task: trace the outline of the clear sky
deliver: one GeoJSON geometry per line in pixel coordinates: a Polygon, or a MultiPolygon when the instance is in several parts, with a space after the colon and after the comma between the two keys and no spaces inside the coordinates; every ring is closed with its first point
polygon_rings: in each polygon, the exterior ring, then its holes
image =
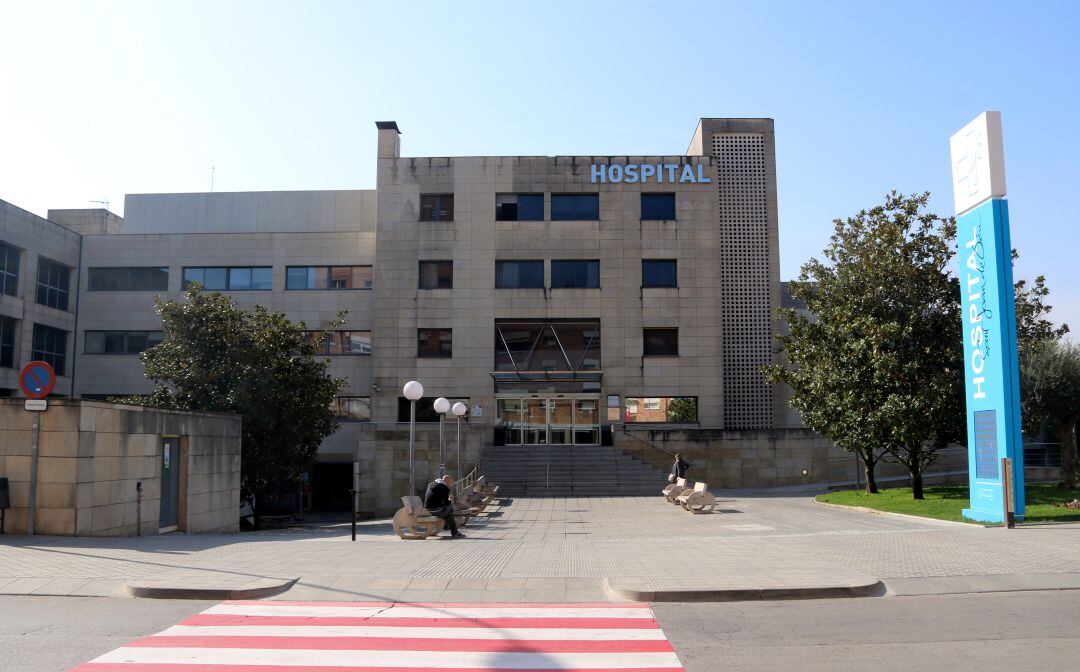
{"type": "Polygon", "coordinates": [[[782,278],[791,279],[808,257],[820,253],[831,232],[831,220],[876,204],[889,189],[933,192],[936,212],[952,215],[947,137],[985,108],[1002,111],[1013,240],[1021,255],[1017,276],[1047,275],[1057,318],[1080,332],[1080,262],[1075,258],[1080,144],[1080,2],[675,2],[338,2],[205,2],[0,0],[0,198],[42,215],[48,208],[85,207],[104,199],[121,215],[125,193],[206,191],[215,165],[215,190],[346,189],[374,187],[376,120],[398,121],[405,155],[504,155],[671,154],[684,152],[698,117],[773,117],[776,123],[782,278]]]}

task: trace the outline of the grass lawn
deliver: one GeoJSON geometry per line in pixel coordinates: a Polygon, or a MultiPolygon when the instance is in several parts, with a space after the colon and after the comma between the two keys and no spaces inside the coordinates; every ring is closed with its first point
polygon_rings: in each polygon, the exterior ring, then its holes
{"type": "MultiPolygon", "coordinates": [[[[867,495],[862,491],[853,490],[832,492],[818,496],[817,501],[849,506],[859,506],[884,511],[952,521],[969,522],[961,516],[961,510],[969,506],[968,489],[967,485],[950,485],[946,486],[928,486],[924,488],[925,499],[921,501],[912,499],[910,488],[899,488],[883,489],[876,495],[867,495]]],[[[1027,504],[1025,522],[1049,522],[1080,521],[1080,509],[1067,509],[1062,504],[1080,498],[1080,489],[1069,489],[1047,484],[1027,484],[1026,489],[1027,504]]]]}

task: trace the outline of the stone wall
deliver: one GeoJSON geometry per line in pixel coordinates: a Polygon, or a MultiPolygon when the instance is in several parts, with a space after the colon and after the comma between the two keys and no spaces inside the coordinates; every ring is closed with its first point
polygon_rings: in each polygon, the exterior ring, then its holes
{"type": "MultiPolygon", "coordinates": [[[[36,532],[40,534],[104,536],[137,534],[149,535],[158,533],[161,485],[161,437],[180,436],[180,498],[179,532],[237,532],[238,525],[241,419],[229,415],[172,411],[81,400],[55,399],[41,416],[39,447],[36,532]],[[137,503],[136,483],[142,482],[141,504],[137,503]]],[[[13,507],[7,511],[7,531],[14,533],[26,533],[28,516],[33,414],[23,409],[23,399],[0,399],[0,475],[9,479],[13,507]]]]}

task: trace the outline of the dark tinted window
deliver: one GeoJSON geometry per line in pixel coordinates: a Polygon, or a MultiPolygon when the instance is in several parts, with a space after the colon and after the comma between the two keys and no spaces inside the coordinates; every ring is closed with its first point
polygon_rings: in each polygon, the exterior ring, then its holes
{"type": "Polygon", "coordinates": [[[418,329],[418,338],[417,357],[452,357],[452,329],[418,329]]]}
{"type": "Polygon", "coordinates": [[[37,303],[64,311],[68,311],[68,303],[70,284],[70,268],[39,256],[38,262],[37,285],[37,303]]]}
{"type": "Polygon", "coordinates": [[[13,318],[0,316],[0,367],[13,368],[15,363],[14,360],[14,349],[16,322],[13,318]]]}
{"type": "Polygon", "coordinates": [[[678,356],[678,330],[674,328],[662,328],[658,329],[644,329],[644,345],[643,352],[644,356],[678,356]]]}
{"type": "Polygon", "coordinates": [[[373,266],[291,266],[286,268],[286,290],[325,290],[372,289],[373,266]]]}
{"type": "Polygon", "coordinates": [[[419,289],[449,289],[453,287],[453,261],[419,261],[419,289]]]}
{"type": "Polygon", "coordinates": [[[67,332],[63,330],[36,324],[33,326],[32,349],[32,359],[46,362],[52,366],[57,376],[65,375],[67,332]]]}
{"type": "Polygon", "coordinates": [[[85,354],[136,354],[162,342],[164,333],[160,331],[86,331],[84,336],[85,340],[84,348],[85,354]]]}
{"type": "Polygon", "coordinates": [[[599,194],[553,194],[551,206],[551,220],[556,221],[578,220],[591,221],[599,220],[599,194]]]}
{"type": "Polygon", "coordinates": [[[677,287],[677,264],[676,260],[642,260],[642,287],[677,287]]]}
{"type": "MultiPolygon", "coordinates": [[[[434,402],[437,397],[424,397],[415,402],[416,408],[416,422],[438,422],[439,418],[439,414],[435,412],[433,406],[434,402]]],[[[404,397],[399,397],[398,422],[410,422],[410,401],[404,397]]],[[[468,405],[469,399],[465,398],[446,397],[451,403],[451,407],[457,402],[462,402],[468,405]]],[[[456,417],[452,413],[448,413],[448,420],[456,417]]],[[[462,421],[467,421],[468,415],[462,417],[462,421]]]]}
{"type": "Polygon", "coordinates": [[[310,338],[318,348],[320,354],[333,356],[348,355],[359,355],[364,356],[372,354],[371,331],[357,331],[334,331],[327,335],[323,332],[316,331],[308,332],[310,338]]]}
{"type": "Polygon", "coordinates": [[[496,198],[496,221],[542,221],[544,217],[544,196],[540,194],[498,194],[496,198]]]}
{"type": "Polygon", "coordinates": [[[331,404],[331,410],[339,420],[348,421],[358,421],[365,422],[370,421],[371,417],[370,410],[370,397],[337,397],[331,404]]]}
{"type": "Polygon", "coordinates": [[[551,265],[551,288],[599,288],[599,261],[593,260],[552,260],[551,265]]]}
{"type": "Polygon", "coordinates": [[[17,290],[20,255],[20,250],[14,247],[0,243],[0,294],[5,294],[13,296],[17,295],[17,290]]]}
{"type": "Polygon", "coordinates": [[[168,267],[121,267],[105,268],[89,268],[88,289],[92,291],[168,291],[168,267]]]}
{"type": "Polygon", "coordinates": [[[665,194],[641,193],[641,220],[676,220],[676,205],[675,194],[665,194]]]}
{"type": "Polygon", "coordinates": [[[544,288],[544,262],[539,260],[496,261],[496,288],[544,288]]]}
{"type": "Polygon", "coordinates": [[[182,288],[186,290],[191,283],[198,282],[204,290],[217,291],[256,291],[272,289],[272,267],[185,267],[182,272],[182,288]]]}
{"type": "Polygon", "coordinates": [[[454,218],[454,198],[453,194],[426,194],[420,196],[420,221],[452,221],[454,218]]]}

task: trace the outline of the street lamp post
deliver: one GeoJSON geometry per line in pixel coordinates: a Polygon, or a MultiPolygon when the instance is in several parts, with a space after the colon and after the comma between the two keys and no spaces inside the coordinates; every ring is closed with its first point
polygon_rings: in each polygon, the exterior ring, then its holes
{"type": "Polygon", "coordinates": [[[409,445],[409,495],[412,496],[416,494],[414,479],[415,430],[415,409],[416,403],[423,395],[423,385],[417,381],[408,381],[403,388],[403,394],[410,402],[410,422],[409,445]]]}
{"type": "Polygon", "coordinates": [[[445,455],[444,432],[444,421],[445,415],[450,409],[450,401],[443,397],[440,397],[434,401],[434,409],[439,415],[439,472],[436,478],[441,478],[445,473],[445,455]]]}
{"type": "Polygon", "coordinates": [[[452,410],[457,419],[457,458],[456,467],[458,474],[458,478],[464,477],[464,469],[462,465],[461,442],[461,419],[467,412],[467,406],[462,402],[458,402],[453,405],[452,410]]]}

